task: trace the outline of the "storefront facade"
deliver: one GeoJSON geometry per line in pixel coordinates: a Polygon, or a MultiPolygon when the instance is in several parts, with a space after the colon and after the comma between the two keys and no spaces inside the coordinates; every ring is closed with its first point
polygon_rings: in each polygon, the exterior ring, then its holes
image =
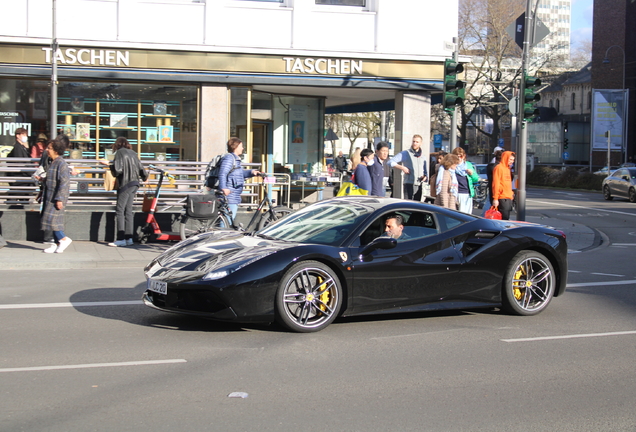
{"type": "MultiPolygon", "coordinates": [[[[126,136],[143,158],[191,161],[206,161],[225,150],[225,143],[230,136],[239,136],[246,144],[246,161],[263,164],[263,168],[272,172],[283,166],[293,171],[304,171],[323,160],[324,113],[331,109],[360,110],[378,103],[396,111],[396,151],[410,144],[410,135],[417,133],[425,137],[430,133],[430,98],[440,91],[443,83],[443,59],[451,54],[441,50],[443,34],[428,42],[416,43],[422,32],[403,29],[405,39],[401,43],[386,36],[404,18],[394,13],[406,4],[422,4],[400,0],[389,3],[380,0],[356,2],[356,7],[340,8],[306,0],[268,2],[227,0],[222,2],[157,2],[157,9],[169,4],[175,21],[186,11],[197,10],[218,22],[240,13],[242,19],[270,14],[270,27],[281,33],[275,41],[256,31],[234,38],[231,47],[226,34],[217,33],[213,45],[211,23],[193,18],[182,23],[192,30],[175,35],[176,44],[145,44],[148,34],[138,26],[128,42],[121,42],[121,34],[132,30],[120,24],[117,37],[98,26],[90,43],[68,33],[55,52],[41,35],[0,35],[0,146],[12,146],[14,128],[25,127],[34,139],[40,132],[50,136],[53,121],[56,131],[69,135],[76,156],[87,158],[104,157],[117,136],[126,136]],[[314,23],[326,17],[345,19],[365,26],[359,37],[341,39],[349,30],[334,32],[319,43],[311,37],[313,27],[301,28],[298,23],[314,23]],[[57,113],[51,113],[51,74],[54,61],[57,66],[57,113]],[[367,35],[369,23],[374,25],[375,49],[371,49],[367,35]],[[289,39],[292,49],[277,46],[286,43],[281,37],[289,39]],[[187,37],[198,37],[199,44],[192,45],[187,37]],[[399,54],[406,47],[420,52],[399,54]],[[432,54],[421,54],[436,43],[432,54]]],[[[132,11],[125,10],[131,3],[104,0],[98,3],[104,7],[104,14],[113,14],[113,22],[123,23],[132,11]]],[[[456,1],[435,8],[457,9],[456,1]]],[[[26,24],[34,16],[28,8],[26,24]]]]}

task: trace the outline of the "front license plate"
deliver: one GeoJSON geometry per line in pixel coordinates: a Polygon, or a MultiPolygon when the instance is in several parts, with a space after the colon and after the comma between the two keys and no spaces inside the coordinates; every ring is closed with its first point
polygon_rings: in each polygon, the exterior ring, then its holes
{"type": "Polygon", "coordinates": [[[163,281],[148,279],[147,282],[147,289],[154,292],[161,294],[167,294],[167,283],[163,281]]]}

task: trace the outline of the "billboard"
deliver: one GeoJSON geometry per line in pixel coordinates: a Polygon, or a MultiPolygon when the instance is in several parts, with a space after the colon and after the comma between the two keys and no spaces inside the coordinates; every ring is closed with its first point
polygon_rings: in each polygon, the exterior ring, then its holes
{"type": "Polygon", "coordinates": [[[593,89],[592,113],[591,150],[607,150],[608,144],[606,132],[610,131],[610,149],[620,151],[624,150],[626,142],[625,136],[625,122],[627,118],[628,96],[628,90],[623,89],[613,90],[601,90],[593,89]]]}

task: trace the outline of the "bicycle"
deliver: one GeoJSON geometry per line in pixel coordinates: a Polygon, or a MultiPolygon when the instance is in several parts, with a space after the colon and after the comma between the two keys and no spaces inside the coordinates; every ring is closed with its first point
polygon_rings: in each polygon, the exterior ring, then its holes
{"type": "MultiPolygon", "coordinates": [[[[294,211],[287,206],[274,206],[275,202],[269,198],[266,188],[260,187],[264,192],[263,198],[256,209],[246,228],[235,225],[230,208],[225,195],[222,191],[215,191],[218,207],[218,211],[213,218],[205,219],[192,218],[185,215],[182,218],[180,224],[180,231],[181,239],[184,240],[194,235],[216,229],[222,228],[233,229],[238,231],[251,232],[261,230],[270,224],[283,218],[294,211]]],[[[265,174],[258,174],[261,178],[260,186],[264,186],[264,179],[268,176],[265,174]]]]}

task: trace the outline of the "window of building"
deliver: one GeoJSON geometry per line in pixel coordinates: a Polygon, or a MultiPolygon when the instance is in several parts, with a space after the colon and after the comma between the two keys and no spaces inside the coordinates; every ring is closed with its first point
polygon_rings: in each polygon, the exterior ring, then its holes
{"type": "Polygon", "coordinates": [[[367,0],[315,0],[315,4],[320,5],[328,5],[345,6],[349,6],[366,7],[367,0]]]}
{"type": "Polygon", "coordinates": [[[561,112],[560,111],[560,100],[558,99],[556,99],[555,106],[557,113],[561,112]]]}
{"type": "Polygon", "coordinates": [[[590,92],[588,92],[587,97],[587,108],[590,109],[591,109],[592,103],[592,93],[590,92]]]}
{"type": "Polygon", "coordinates": [[[549,107],[552,108],[553,108],[553,101],[551,98],[549,102],[549,107]]]}
{"type": "Polygon", "coordinates": [[[573,93],[571,95],[571,109],[574,110],[576,109],[576,95],[577,94],[573,93]]]}

